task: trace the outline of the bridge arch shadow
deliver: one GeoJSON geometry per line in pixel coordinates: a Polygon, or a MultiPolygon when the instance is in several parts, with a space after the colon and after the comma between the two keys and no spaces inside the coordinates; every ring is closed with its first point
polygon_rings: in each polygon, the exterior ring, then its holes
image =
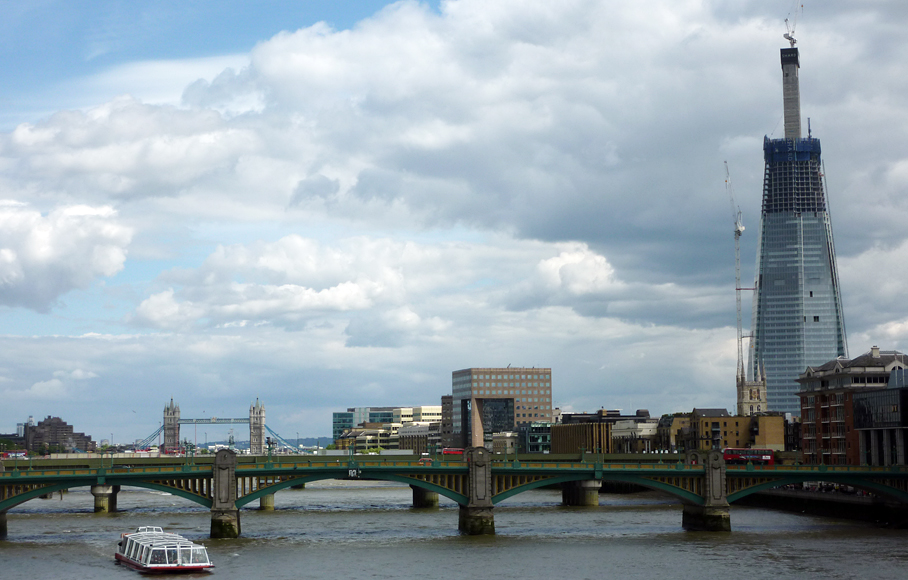
{"type": "MultiPolygon", "coordinates": [[[[595,480],[602,482],[607,481],[634,484],[655,491],[664,492],[679,499],[684,504],[703,505],[703,498],[694,491],[683,487],[685,483],[690,487],[696,489],[698,483],[687,477],[672,477],[656,479],[632,474],[624,474],[604,473],[601,478],[595,480]]],[[[587,474],[551,476],[513,485],[503,484],[497,494],[493,488],[493,501],[496,505],[505,500],[521,493],[535,489],[574,482],[589,481],[591,477],[587,474]]]]}
{"type": "Polygon", "coordinates": [[[904,478],[888,478],[882,473],[878,479],[868,479],[867,475],[850,474],[846,472],[813,471],[802,474],[781,476],[774,478],[761,474],[758,470],[746,472],[750,477],[736,473],[727,476],[728,484],[727,502],[732,503],[750,495],[788,485],[815,482],[846,485],[890,499],[903,504],[908,504],[908,487],[904,478]]]}
{"type": "Polygon", "coordinates": [[[290,487],[325,480],[374,481],[384,481],[400,483],[434,492],[448,498],[460,505],[467,505],[469,498],[463,494],[438,484],[420,479],[388,473],[382,473],[370,474],[369,477],[350,478],[347,467],[337,473],[324,473],[305,475],[285,479],[261,487],[237,499],[236,504],[238,508],[246,505],[265,496],[290,487]]]}

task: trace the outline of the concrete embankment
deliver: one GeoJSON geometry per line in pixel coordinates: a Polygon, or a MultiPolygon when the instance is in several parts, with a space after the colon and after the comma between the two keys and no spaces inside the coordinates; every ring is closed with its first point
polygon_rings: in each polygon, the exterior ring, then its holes
{"type": "Polygon", "coordinates": [[[908,506],[892,502],[873,496],[860,496],[837,492],[822,492],[791,490],[770,490],[764,492],[756,493],[736,501],[733,505],[742,505],[767,508],[827,517],[834,517],[872,522],[888,527],[901,528],[908,528],[908,506]]]}

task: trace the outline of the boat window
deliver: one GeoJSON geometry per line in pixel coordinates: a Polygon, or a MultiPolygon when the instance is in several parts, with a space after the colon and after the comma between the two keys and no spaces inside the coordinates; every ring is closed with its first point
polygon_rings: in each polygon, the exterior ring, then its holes
{"type": "Polygon", "coordinates": [[[149,550],[147,546],[143,546],[140,553],[140,558],[139,556],[138,560],[146,564],[148,560],[149,550]]]}
{"type": "Polygon", "coordinates": [[[150,564],[166,564],[166,559],[165,554],[163,549],[153,549],[151,555],[150,564]]]}
{"type": "Polygon", "coordinates": [[[192,563],[198,563],[207,564],[208,562],[207,550],[203,547],[197,547],[192,549],[192,563]]]}
{"type": "Polygon", "coordinates": [[[172,547],[167,549],[167,563],[172,564],[179,564],[178,555],[178,551],[176,547],[172,547]]]}
{"type": "Polygon", "coordinates": [[[130,558],[135,559],[138,551],[139,545],[137,542],[131,541],[128,544],[128,549],[127,553],[130,558]]]}

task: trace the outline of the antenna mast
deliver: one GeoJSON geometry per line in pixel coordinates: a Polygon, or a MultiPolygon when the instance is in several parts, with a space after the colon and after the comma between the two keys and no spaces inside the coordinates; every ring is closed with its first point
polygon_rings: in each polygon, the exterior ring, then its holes
{"type": "Polygon", "coordinates": [[[731,204],[734,227],[735,251],[736,298],[737,318],[737,382],[742,385],[745,380],[745,371],[743,359],[742,332],[741,284],[740,279],[740,238],[745,228],[742,222],[742,215],[739,207],[736,202],[732,185],[730,180],[730,176],[727,161],[725,161],[726,178],[725,185],[731,204]]]}

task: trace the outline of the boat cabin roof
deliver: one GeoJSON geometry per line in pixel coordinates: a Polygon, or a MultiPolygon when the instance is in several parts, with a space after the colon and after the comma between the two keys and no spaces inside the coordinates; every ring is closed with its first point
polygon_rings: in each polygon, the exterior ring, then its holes
{"type": "Polygon", "coordinates": [[[161,527],[151,526],[141,526],[136,529],[136,533],[148,532],[159,533],[163,533],[163,529],[161,527]]]}
{"type": "Polygon", "coordinates": [[[196,547],[202,547],[177,534],[158,532],[137,532],[128,535],[126,540],[154,548],[166,548],[181,547],[185,548],[196,547]]]}

